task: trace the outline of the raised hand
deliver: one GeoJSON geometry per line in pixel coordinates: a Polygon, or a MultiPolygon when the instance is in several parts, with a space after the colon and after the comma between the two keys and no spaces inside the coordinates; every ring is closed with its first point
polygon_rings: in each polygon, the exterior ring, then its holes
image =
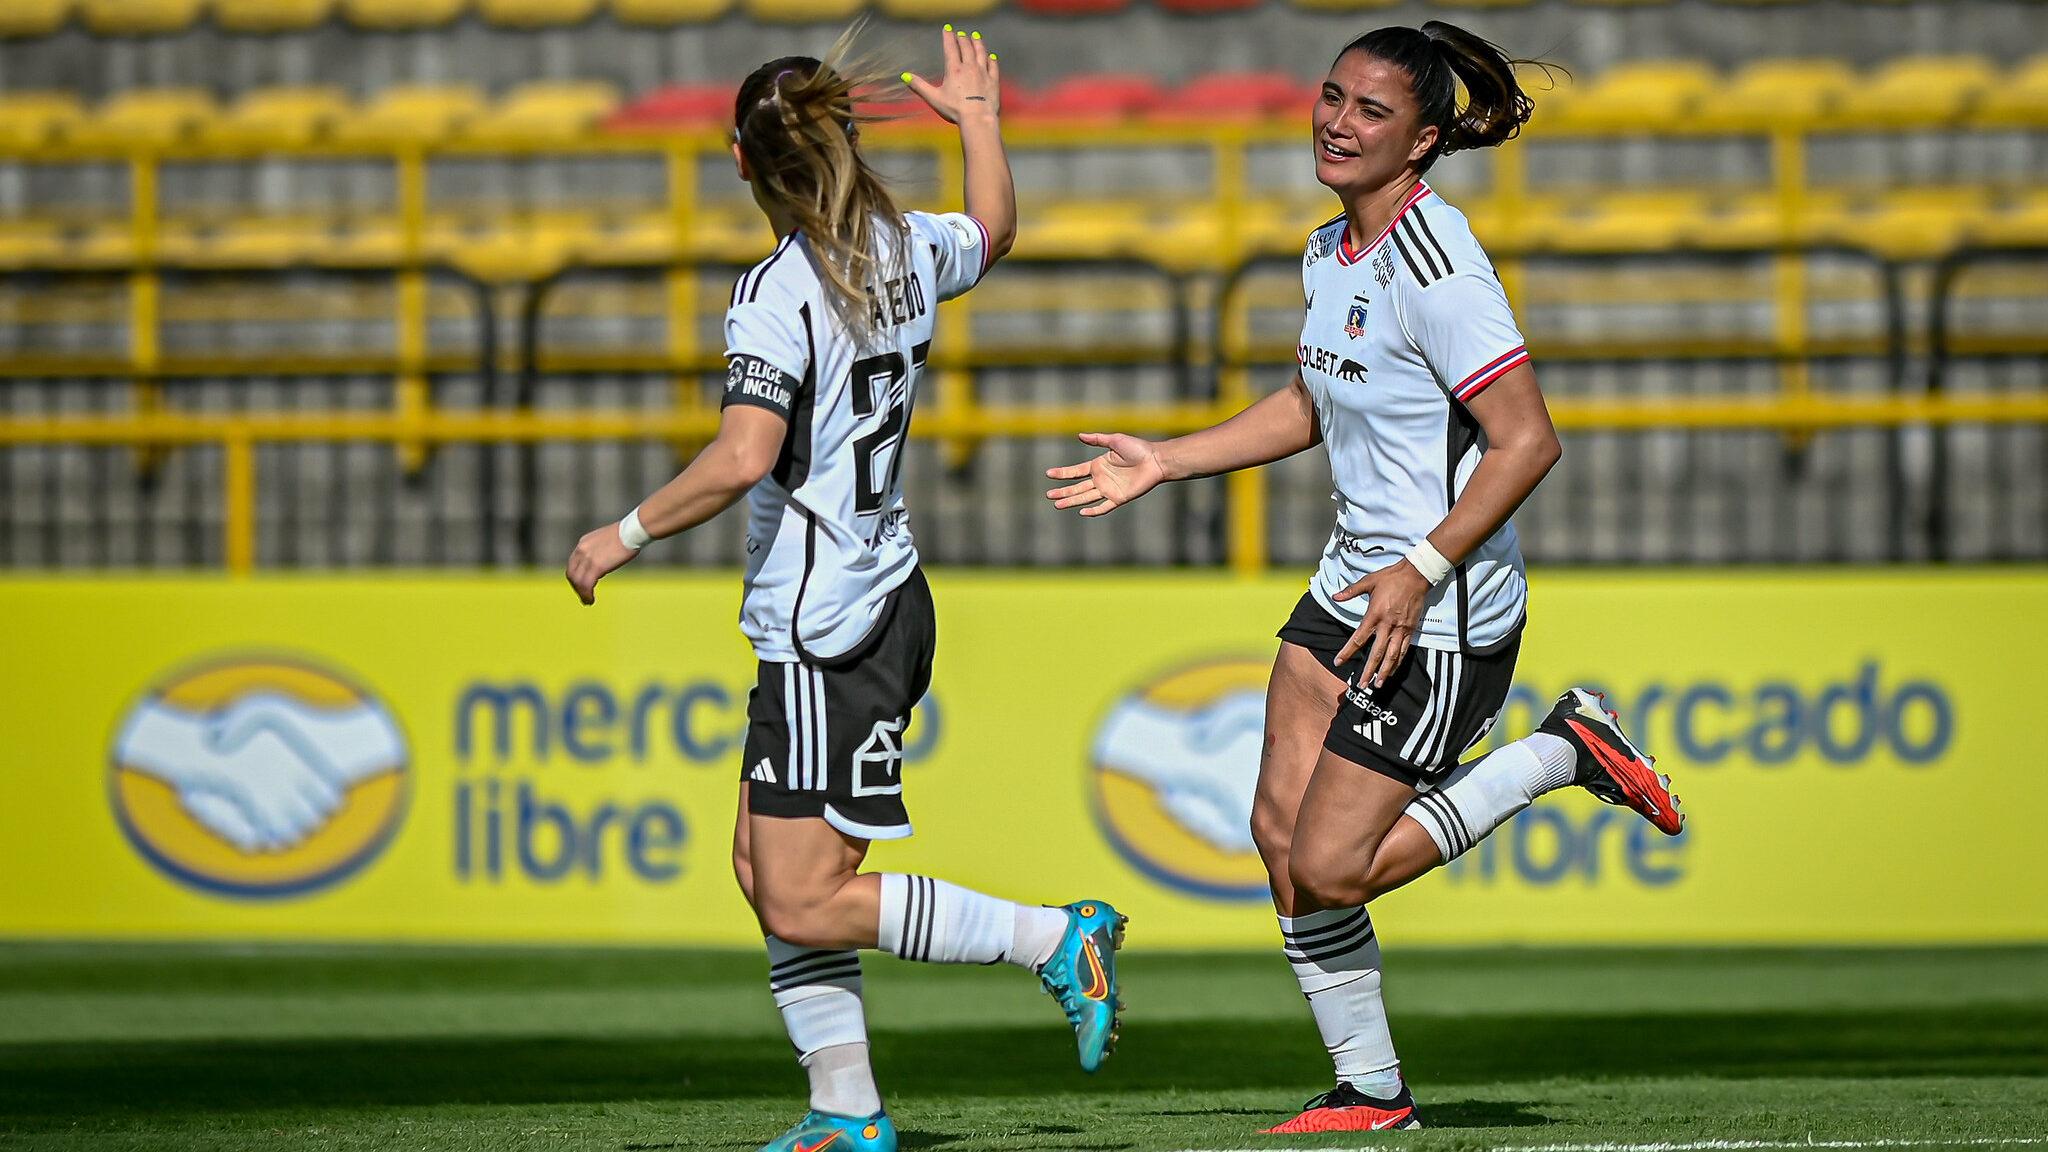
{"type": "Polygon", "coordinates": [[[1079,508],[1082,516],[1101,516],[1143,495],[1167,478],[1154,443],[1124,434],[1083,433],[1078,438],[1084,443],[1108,450],[1089,462],[1049,469],[1047,475],[1049,479],[1078,481],[1068,486],[1047,491],[1047,496],[1059,509],[1079,508]]]}
{"type": "Polygon", "coordinates": [[[941,82],[935,85],[911,73],[903,73],[903,79],[913,92],[950,123],[957,124],[970,109],[983,108],[993,116],[1000,111],[1000,77],[995,55],[988,50],[979,33],[955,32],[950,24],[942,32],[945,69],[941,82]]]}

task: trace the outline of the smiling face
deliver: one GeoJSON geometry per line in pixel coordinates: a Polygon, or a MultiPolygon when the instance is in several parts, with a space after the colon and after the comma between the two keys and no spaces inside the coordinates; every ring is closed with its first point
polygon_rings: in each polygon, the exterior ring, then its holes
{"type": "Polygon", "coordinates": [[[1426,156],[1438,140],[1439,128],[1422,122],[1408,70],[1359,50],[1346,52],[1333,64],[1314,109],[1313,122],[1317,180],[1347,200],[1387,186],[1426,156]]]}

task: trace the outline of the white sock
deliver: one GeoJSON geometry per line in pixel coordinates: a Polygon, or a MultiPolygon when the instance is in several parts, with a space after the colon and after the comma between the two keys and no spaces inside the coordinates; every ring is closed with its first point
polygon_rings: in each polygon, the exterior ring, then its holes
{"type": "Polygon", "coordinates": [[[867,1117],[881,1111],[882,1107],[871,1066],[869,1044],[861,1043],[830,1046],[805,1055],[801,1059],[810,1080],[810,1107],[817,1111],[852,1117],[867,1117]]]}
{"type": "Polygon", "coordinates": [[[1014,941],[1010,955],[1011,961],[1038,973],[1050,961],[1063,938],[1070,922],[1066,911],[1060,908],[1019,904],[1015,906],[1014,941]]]}
{"type": "Polygon", "coordinates": [[[998,899],[941,880],[915,875],[887,874],[881,875],[881,911],[878,929],[878,948],[900,958],[925,962],[990,964],[1004,961],[1035,970],[1052,951],[1042,943],[1051,916],[1059,916],[1063,931],[1065,916],[1056,909],[1029,907],[998,899]],[[1018,925],[1029,923],[1030,928],[1020,948],[1018,925]]]}
{"type": "Polygon", "coordinates": [[[882,1109],[871,1069],[861,994],[861,976],[857,951],[802,948],[771,936],[765,939],[770,960],[770,986],[790,1039],[810,1079],[812,1109],[846,1116],[865,1117],[882,1109]]]}
{"type": "Polygon", "coordinates": [[[1381,995],[1380,952],[1370,917],[1363,906],[1314,912],[1294,917],[1279,916],[1285,951],[1334,1063],[1336,1079],[1374,1097],[1389,1098],[1400,1092],[1399,1064],[1391,1039],[1381,995]]]}
{"type": "Polygon", "coordinates": [[[1572,784],[1576,767],[1576,751],[1568,741],[1548,733],[1535,733],[1455,769],[1443,784],[1413,800],[1404,812],[1423,826],[1437,846],[1444,863],[1464,853],[1544,793],[1572,784]]]}

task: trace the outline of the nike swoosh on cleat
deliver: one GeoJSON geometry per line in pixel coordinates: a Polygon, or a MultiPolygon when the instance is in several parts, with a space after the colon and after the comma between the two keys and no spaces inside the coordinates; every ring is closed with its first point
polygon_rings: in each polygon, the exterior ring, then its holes
{"type": "Polygon", "coordinates": [[[1090,983],[1081,993],[1087,999],[1098,1001],[1104,1000],[1108,993],[1108,982],[1102,963],[1092,940],[1084,940],[1083,950],[1088,959],[1090,970],[1090,983]]]}
{"type": "Polygon", "coordinates": [[[843,1132],[834,1132],[815,1144],[808,1145],[798,1142],[793,1145],[793,1152],[817,1152],[831,1145],[840,1138],[843,1132]]]}
{"type": "Polygon", "coordinates": [[[1394,1115],[1389,1117],[1383,1122],[1375,1122],[1372,1126],[1372,1130],[1381,1130],[1393,1127],[1406,1117],[1402,1115],[1394,1115]]]}

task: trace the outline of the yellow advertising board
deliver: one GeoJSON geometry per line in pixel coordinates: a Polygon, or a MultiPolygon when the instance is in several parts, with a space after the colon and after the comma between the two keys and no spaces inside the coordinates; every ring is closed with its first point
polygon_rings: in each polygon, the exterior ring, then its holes
{"type": "MultiPolygon", "coordinates": [[[[736,629],[737,578],[625,573],[587,610],[554,578],[21,579],[2,582],[0,937],[750,943],[759,939],[727,863],[752,658],[736,629]]],[[[1687,802],[1689,832],[1675,841],[1573,789],[1544,799],[1462,860],[1385,899],[1375,919],[1402,943],[1693,941],[1870,942],[2048,940],[2048,782],[2032,738],[2048,672],[2032,652],[2048,627],[2048,573],[1538,574],[1516,688],[1490,742],[1523,734],[1569,684],[1603,687],[1687,802]]],[[[913,838],[875,847],[876,867],[933,874],[1011,898],[1051,903],[1101,895],[1133,914],[1133,947],[1270,946],[1276,935],[1245,825],[1257,760],[1264,675],[1299,581],[1122,573],[1031,576],[937,572],[941,651],[933,689],[903,739],[913,838]],[[1173,732],[1121,723],[1138,709],[1173,732]]]]}

